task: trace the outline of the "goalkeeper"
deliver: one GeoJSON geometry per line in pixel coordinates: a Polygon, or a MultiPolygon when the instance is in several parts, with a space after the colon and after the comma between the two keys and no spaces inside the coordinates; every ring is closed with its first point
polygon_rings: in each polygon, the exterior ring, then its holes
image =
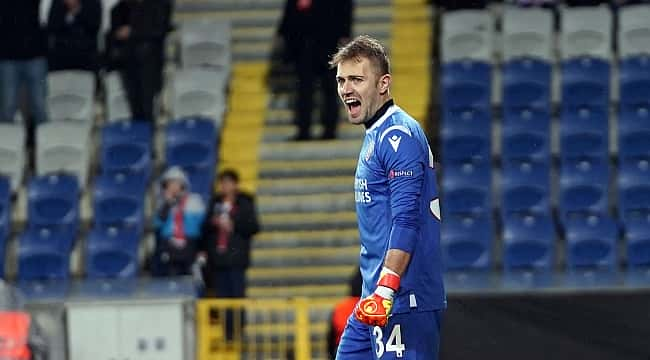
{"type": "Polygon", "coordinates": [[[337,352],[337,360],[364,359],[437,359],[438,355],[442,310],[447,306],[443,284],[440,246],[439,242],[440,214],[433,157],[424,133],[416,121],[393,102],[390,93],[391,78],[389,61],[382,44],[368,36],[359,36],[338,50],[329,63],[337,68],[338,93],[346,108],[348,119],[351,123],[365,126],[366,133],[356,170],[355,197],[361,242],[360,268],[363,278],[362,297],[348,321],[337,352]]]}

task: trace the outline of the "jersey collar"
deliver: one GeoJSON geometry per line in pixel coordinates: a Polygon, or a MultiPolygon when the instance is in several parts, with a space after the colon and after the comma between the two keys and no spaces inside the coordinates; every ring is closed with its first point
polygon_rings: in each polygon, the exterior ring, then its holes
{"type": "Polygon", "coordinates": [[[384,103],[379,109],[369,120],[364,123],[366,129],[366,133],[376,128],[380,125],[395,111],[396,107],[393,99],[390,99],[384,103]]]}

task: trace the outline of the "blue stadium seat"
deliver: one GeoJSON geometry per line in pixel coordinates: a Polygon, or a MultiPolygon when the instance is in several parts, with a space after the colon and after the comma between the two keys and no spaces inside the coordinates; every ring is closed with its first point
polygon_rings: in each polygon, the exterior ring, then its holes
{"type": "Polygon", "coordinates": [[[641,267],[650,267],[650,217],[646,217],[644,218],[637,218],[626,221],[623,223],[624,229],[624,235],[627,251],[627,256],[626,256],[628,267],[631,269],[641,267]]]}
{"type": "Polygon", "coordinates": [[[205,168],[197,167],[188,167],[183,169],[187,175],[190,183],[191,191],[201,196],[203,200],[206,204],[210,199],[212,193],[214,181],[214,174],[215,172],[214,167],[205,168]]]}
{"type": "Polygon", "coordinates": [[[115,277],[136,277],[138,268],[137,259],[139,240],[139,230],[134,227],[96,227],[89,234],[86,244],[86,275],[92,278],[115,277]]]}
{"type": "Polygon", "coordinates": [[[502,146],[501,155],[503,159],[526,159],[538,161],[549,161],[550,157],[550,138],[547,133],[528,131],[524,131],[520,132],[502,132],[502,146]]]}
{"type": "Polygon", "coordinates": [[[566,160],[562,162],[560,172],[560,197],[559,195],[560,217],[564,221],[575,215],[596,214],[606,214],[608,211],[608,198],[609,172],[608,159],[592,158],[566,160]]]}
{"type": "Polygon", "coordinates": [[[105,225],[113,225],[130,224],[142,227],[144,220],[144,199],[146,191],[146,184],[142,177],[125,172],[126,173],[113,173],[100,175],[96,180],[94,192],[94,220],[96,224],[105,225]]]}
{"type": "Polygon", "coordinates": [[[606,60],[586,57],[567,60],[562,63],[561,91],[562,95],[561,101],[563,107],[573,108],[578,107],[605,107],[609,105],[610,95],[610,65],[606,60]]]}
{"type": "Polygon", "coordinates": [[[646,55],[625,58],[620,61],[619,74],[618,81],[619,79],[620,94],[619,98],[621,106],[643,106],[647,108],[650,104],[650,97],[647,95],[650,94],[650,58],[646,55]]]}
{"type": "Polygon", "coordinates": [[[551,79],[551,64],[545,61],[528,58],[519,58],[505,63],[503,66],[502,85],[503,96],[502,105],[504,109],[524,109],[528,108],[545,109],[550,109],[551,79]]]}
{"type": "Polygon", "coordinates": [[[548,137],[550,133],[550,127],[551,117],[548,109],[536,109],[532,108],[514,109],[505,108],[504,110],[502,122],[502,131],[506,133],[516,133],[527,132],[540,133],[548,137]]]}
{"type": "Polygon", "coordinates": [[[443,64],[441,72],[442,79],[441,84],[441,104],[444,109],[472,108],[489,109],[491,102],[491,68],[490,64],[480,61],[462,60],[443,64]]]}
{"type": "Polygon", "coordinates": [[[477,162],[486,162],[490,161],[491,153],[491,137],[484,134],[467,134],[447,135],[443,133],[442,140],[442,162],[445,164],[451,161],[460,161],[467,160],[477,162]]]}
{"type": "Polygon", "coordinates": [[[488,215],[478,216],[462,215],[448,216],[443,215],[444,221],[442,222],[441,241],[443,261],[447,269],[451,270],[470,269],[488,269],[492,263],[493,229],[493,225],[492,221],[488,215]]]}
{"type": "Polygon", "coordinates": [[[8,235],[11,223],[11,185],[10,178],[0,175],[0,237],[4,237],[8,235]]]}
{"type": "Polygon", "coordinates": [[[576,109],[563,109],[561,114],[560,123],[560,158],[572,158],[588,156],[591,157],[607,157],[609,153],[609,131],[608,116],[609,112],[607,107],[601,108],[591,107],[593,108],[582,108],[576,109]]]}
{"type": "Polygon", "coordinates": [[[152,136],[151,125],[145,122],[127,122],[117,122],[106,124],[102,130],[101,163],[103,172],[128,171],[143,174],[146,180],[150,177],[151,167],[152,136]]]}
{"type": "Polygon", "coordinates": [[[166,162],[168,166],[194,167],[213,168],[217,158],[216,154],[217,144],[217,132],[213,121],[199,118],[184,118],[186,119],[174,120],[168,124],[166,130],[166,162]]]}
{"type": "Polygon", "coordinates": [[[504,267],[507,271],[524,268],[550,269],[554,265],[556,233],[552,219],[549,214],[509,214],[504,217],[503,232],[503,259],[504,267]]]}
{"type": "Polygon", "coordinates": [[[448,108],[442,110],[442,133],[443,137],[452,137],[456,135],[471,134],[481,134],[484,136],[490,136],[492,123],[491,122],[491,116],[489,110],[484,109],[467,107],[454,109],[448,108]]]}
{"type": "Polygon", "coordinates": [[[442,185],[445,208],[445,212],[452,215],[461,214],[483,214],[491,212],[491,164],[486,162],[476,162],[467,161],[463,162],[451,162],[445,163],[442,181],[442,185]]]}
{"type": "Polygon", "coordinates": [[[79,184],[75,176],[64,174],[51,174],[33,178],[28,185],[28,222],[30,226],[64,226],[70,228],[71,232],[76,232],[79,220],[79,201],[80,193],[79,184]]]}
{"type": "Polygon", "coordinates": [[[32,227],[27,229],[20,236],[18,247],[18,280],[25,280],[56,279],[66,279],[69,275],[69,265],[71,246],[74,242],[74,233],[66,229],[50,228],[42,228],[32,227]]]}
{"type": "Polygon", "coordinates": [[[618,124],[618,149],[619,161],[623,162],[626,158],[650,157],[650,106],[644,105],[625,105],[621,104],[619,109],[618,124]]]}
{"type": "Polygon", "coordinates": [[[619,219],[625,223],[637,219],[645,219],[650,217],[650,158],[642,158],[634,159],[630,158],[620,164],[618,176],[618,201],[619,219]]]}
{"type": "Polygon", "coordinates": [[[594,214],[585,216],[578,216],[568,219],[565,225],[565,236],[567,243],[567,249],[566,254],[567,264],[570,269],[574,269],[584,267],[601,267],[614,268],[617,263],[617,242],[619,235],[619,231],[617,226],[613,219],[606,215],[597,215],[594,214]]]}
{"type": "Polygon", "coordinates": [[[505,160],[503,163],[501,179],[501,210],[503,214],[516,213],[529,213],[544,214],[550,212],[550,167],[548,162],[538,162],[527,160],[505,160]]]}

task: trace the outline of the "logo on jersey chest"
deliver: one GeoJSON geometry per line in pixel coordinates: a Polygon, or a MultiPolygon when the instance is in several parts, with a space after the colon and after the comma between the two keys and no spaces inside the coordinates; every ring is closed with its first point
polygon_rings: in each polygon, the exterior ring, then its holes
{"type": "Polygon", "coordinates": [[[370,141],[366,149],[365,155],[364,157],[366,161],[370,161],[369,160],[372,155],[372,154],[374,151],[375,142],[374,141],[370,141]]]}

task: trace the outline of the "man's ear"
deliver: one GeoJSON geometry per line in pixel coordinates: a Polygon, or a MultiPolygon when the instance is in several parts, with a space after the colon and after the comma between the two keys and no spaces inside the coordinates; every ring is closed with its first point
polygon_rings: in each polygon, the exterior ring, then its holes
{"type": "Polygon", "coordinates": [[[381,95],[385,95],[389,90],[392,79],[391,75],[389,74],[383,74],[379,79],[379,83],[378,81],[379,87],[379,91],[381,95]]]}

